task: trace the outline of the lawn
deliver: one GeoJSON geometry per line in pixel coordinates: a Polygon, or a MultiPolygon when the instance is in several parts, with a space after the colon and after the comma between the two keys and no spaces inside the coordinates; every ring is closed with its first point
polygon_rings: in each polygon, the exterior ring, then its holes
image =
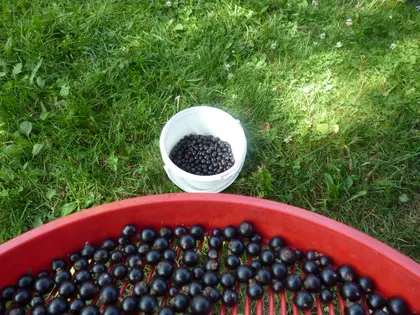
{"type": "Polygon", "coordinates": [[[95,205],[137,196],[181,191],[165,177],[159,150],[159,136],[164,123],[178,111],[197,104],[209,104],[227,111],[242,121],[248,137],[248,153],[246,163],[240,177],[226,192],[261,197],[299,206],[348,224],[381,240],[420,261],[420,158],[420,14],[413,4],[392,0],[353,1],[265,0],[196,1],[130,0],[55,0],[7,0],[0,3],[0,241],[5,241],[43,223],[95,205]]]}

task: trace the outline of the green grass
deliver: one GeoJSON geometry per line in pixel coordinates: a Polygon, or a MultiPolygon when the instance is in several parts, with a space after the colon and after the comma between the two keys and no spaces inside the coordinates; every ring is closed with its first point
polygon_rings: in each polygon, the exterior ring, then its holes
{"type": "Polygon", "coordinates": [[[0,3],[0,240],[4,241],[38,225],[75,211],[112,201],[137,196],[180,191],[164,175],[158,142],[160,131],[167,120],[178,111],[196,104],[210,104],[229,112],[243,122],[250,144],[245,166],[240,177],[226,192],[267,198],[306,208],[350,225],[387,243],[420,261],[419,163],[420,141],[420,15],[411,4],[395,0],[345,1],[321,0],[318,8],[307,0],[287,0],[171,1],[169,7],[165,1],[116,0],[34,1],[8,0],[0,3]],[[352,18],[352,25],[345,25],[348,18],[352,18]]]}

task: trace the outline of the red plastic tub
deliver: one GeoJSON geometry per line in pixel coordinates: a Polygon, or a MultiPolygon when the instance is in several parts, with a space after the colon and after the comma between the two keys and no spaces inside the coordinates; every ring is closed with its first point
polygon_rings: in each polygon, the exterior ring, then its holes
{"type": "MultiPolygon", "coordinates": [[[[405,298],[412,310],[420,311],[420,265],[411,259],[377,240],[347,226],[327,218],[302,209],[280,203],[259,199],[233,195],[215,194],[166,194],[125,200],[96,207],[54,221],[32,230],[0,246],[0,288],[16,282],[19,276],[29,271],[36,272],[43,268],[48,267],[53,259],[81,249],[86,241],[99,244],[105,237],[117,237],[125,224],[131,223],[141,227],[146,226],[159,227],[166,225],[173,227],[178,224],[190,225],[199,223],[209,230],[215,227],[221,227],[231,224],[238,224],[244,220],[252,221],[265,239],[278,235],[286,239],[290,246],[306,250],[313,249],[332,257],[337,264],[352,264],[360,274],[372,277],[375,281],[378,291],[387,297],[398,296],[405,298]]],[[[318,312],[322,311],[318,306],[318,312]]]]}

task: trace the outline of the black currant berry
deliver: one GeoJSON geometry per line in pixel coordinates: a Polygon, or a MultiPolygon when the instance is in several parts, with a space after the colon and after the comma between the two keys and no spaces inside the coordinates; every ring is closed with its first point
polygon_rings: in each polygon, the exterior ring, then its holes
{"type": "Polygon", "coordinates": [[[334,297],[332,292],[328,289],[324,289],[319,293],[320,300],[322,303],[327,305],[327,304],[331,303],[334,297]]]}
{"type": "Polygon", "coordinates": [[[177,238],[179,238],[183,235],[187,233],[187,229],[183,226],[177,226],[176,228],[175,226],[174,233],[177,238]]]}
{"type": "Polygon", "coordinates": [[[173,263],[167,260],[165,260],[161,262],[160,261],[156,268],[156,274],[160,277],[164,278],[165,279],[169,279],[172,275],[174,268],[173,263]]]}
{"type": "Polygon", "coordinates": [[[193,270],[193,275],[194,279],[201,280],[205,272],[203,268],[201,267],[195,267],[193,270]]]}
{"type": "Polygon", "coordinates": [[[176,254],[175,250],[168,248],[170,249],[166,249],[163,254],[163,258],[166,260],[174,262],[177,258],[177,252],[176,254]]]}
{"type": "Polygon", "coordinates": [[[206,261],[204,268],[207,271],[212,271],[217,272],[219,269],[219,265],[218,261],[213,259],[210,259],[206,261]]]}
{"type": "Polygon", "coordinates": [[[250,299],[253,300],[258,300],[262,298],[264,292],[263,288],[260,284],[256,283],[253,283],[249,285],[247,289],[247,293],[250,299]]]}
{"type": "Polygon", "coordinates": [[[125,278],[127,276],[128,272],[128,268],[126,265],[122,264],[119,264],[115,266],[113,270],[113,275],[115,279],[121,280],[125,278]]]}
{"type": "Polygon", "coordinates": [[[144,281],[137,283],[134,287],[134,294],[137,296],[141,296],[149,294],[150,290],[150,287],[148,283],[144,281]]]}
{"type": "Polygon", "coordinates": [[[303,286],[308,292],[313,293],[318,293],[321,291],[322,285],[320,278],[316,275],[312,274],[308,274],[304,279],[303,284],[303,286]]]}
{"type": "Polygon", "coordinates": [[[152,250],[148,251],[145,257],[146,262],[151,265],[157,265],[160,261],[162,257],[162,254],[157,250],[152,250]]]}
{"type": "Polygon", "coordinates": [[[319,272],[319,268],[317,264],[313,261],[306,261],[303,266],[303,272],[307,274],[318,274],[319,272]]]}
{"type": "Polygon", "coordinates": [[[252,223],[251,223],[247,221],[243,221],[238,227],[237,232],[238,230],[238,235],[244,238],[252,238],[255,232],[252,223]]]}
{"type": "Polygon", "coordinates": [[[162,278],[157,278],[153,280],[150,286],[150,293],[155,296],[160,297],[166,294],[169,289],[168,284],[166,280],[162,278]]]}
{"type": "Polygon", "coordinates": [[[409,314],[409,309],[407,303],[402,299],[398,297],[393,297],[389,299],[388,298],[386,305],[390,312],[394,315],[398,315],[409,314]]]}
{"type": "Polygon", "coordinates": [[[272,284],[272,289],[273,287],[274,292],[279,293],[284,291],[284,285],[282,281],[278,280],[274,280],[272,284]]]}
{"type": "Polygon", "coordinates": [[[129,296],[124,298],[120,305],[121,308],[125,315],[126,314],[134,314],[137,312],[138,308],[138,300],[137,298],[132,296],[129,296]]]}
{"type": "Polygon", "coordinates": [[[260,245],[259,244],[254,242],[251,242],[247,245],[246,250],[247,254],[251,256],[252,257],[258,257],[260,255],[261,251],[260,245]]]}
{"type": "Polygon", "coordinates": [[[171,298],[170,303],[173,309],[178,313],[182,313],[187,309],[189,302],[189,301],[188,297],[184,294],[180,293],[171,298]]]}
{"type": "Polygon", "coordinates": [[[303,281],[302,279],[299,275],[293,274],[288,276],[287,276],[285,280],[285,285],[286,289],[292,292],[296,292],[300,290],[301,289],[303,285],[303,281]]]}
{"type": "Polygon", "coordinates": [[[86,282],[82,284],[81,284],[79,288],[79,295],[81,299],[86,300],[92,300],[95,296],[97,293],[98,289],[93,282],[86,282]]]}
{"type": "Polygon", "coordinates": [[[365,315],[365,312],[362,306],[358,303],[354,303],[350,305],[345,307],[344,311],[344,315],[365,315]]]}
{"type": "Polygon", "coordinates": [[[202,240],[204,237],[204,229],[199,225],[193,225],[190,230],[191,235],[197,240],[202,240]]]}
{"type": "Polygon", "coordinates": [[[135,284],[141,281],[143,281],[142,280],[144,276],[143,269],[142,269],[138,267],[134,267],[133,269],[132,267],[128,274],[128,279],[131,284],[135,284]]]}
{"type": "Polygon", "coordinates": [[[297,292],[293,299],[293,301],[297,308],[302,311],[307,311],[311,310],[314,304],[314,300],[312,296],[309,292],[305,291],[300,291],[298,292],[297,292]]]}
{"type": "Polygon", "coordinates": [[[190,305],[191,309],[193,315],[205,315],[209,313],[211,309],[211,304],[210,299],[206,297],[201,295],[197,295],[192,298],[190,305]]]}
{"type": "Polygon", "coordinates": [[[320,271],[320,277],[323,284],[328,288],[330,288],[336,285],[338,281],[338,274],[330,267],[326,267],[320,271]]]}
{"type": "Polygon", "coordinates": [[[225,289],[222,295],[222,301],[225,306],[230,308],[235,306],[238,302],[238,295],[236,291],[231,289],[225,289]]]}
{"type": "Polygon", "coordinates": [[[80,299],[75,299],[77,300],[73,300],[70,304],[70,311],[74,314],[78,314],[82,309],[85,305],[85,301],[80,299]]]}
{"type": "Polygon", "coordinates": [[[122,261],[124,257],[124,255],[122,251],[118,250],[117,250],[112,253],[110,258],[111,262],[118,263],[122,261]]]}
{"type": "Polygon", "coordinates": [[[383,296],[375,292],[374,293],[368,294],[366,298],[366,302],[368,307],[372,310],[379,309],[383,309],[385,305],[386,301],[383,297],[383,296]]]}
{"type": "Polygon", "coordinates": [[[121,311],[120,308],[114,305],[108,305],[104,310],[102,314],[103,315],[121,315],[121,311]]]}
{"type": "Polygon", "coordinates": [[[97,279],[97,284],[101,287],[112,284],[114,279],[114,277],[109,273],[102,273],[97,279]]]}
{"type": "Polygon", "coordinates": [[[228,226],[226,226],[223,230],[223,235],[225,239],[229,241],[230,240],[236,238],[237,234],[237,229],[234,227],[230,225],[228,226]]]}
{"type": "Polygon", "coordinates": [[[69,298],[75,295],[77,287],[76,286],[74,282],[70,281],[66,281],[62,283],[61,283],[59,287],[59,292],[60,296],[67,298],[69,298]]]}
{"type": "Polygon", "coordinates": [[[157,236],[157,234],[155,230],[151,228],[146,228],[142,230],[140,234],[140,241],[143,243],[152,244],[155,239],[157,236]]]}
{"type": "Polygon", "coordinates": [[[274,237],[270,239],[269,244],[270,249],[276,252],[279,252],[281,248],[285,246],[285,241],[281,238],[277,236],[274,237]]]}
{"type": "Polygon", "coordinates": [[[212,272],[205,272],[202,278],[202,280],[205,285],[205,286],[212,287],[216,286],[217,285],[219,281],[218,276],[216,273],[212,272]]]}
{"type": "Polygon", "coordinates": [[[29,274],[21,276],[18,280],[18,284],[17,282],[19,288],[24,288],[31,289],[35,281],[35,277],[29,274]]]}
{"type": "Polygon", "coordinates": [[[106,305],[113,304],[117,302],[119,295],[119,291],[114,285],[110,285],[102,288],[99,294],[99,302],[106,305]]]}
{"type": "Polygon", "coordinates": [[[10,301],[12,300],[14,295],[16,291],[16,288],[13,286],[6,286],[2,291],[2,295],[1,293],[2,300],[6,301],[10,301]]]}
{"type": "Polygon", "coordinates": [[[138,305],[140,312],[144,312],[146,314],[153,314],[155,310],[156,310],[158,306],[158,302],[156,298],[153,296],[149,295],[145,295],[140,298],[138,305]]]}
{"type": "Polygon", "coordinates": [[[65,270],[67,266],[67,262],[63,259],[57,259],[53,261],[51,265],[51,268],[53,272],[57,272],[59,270],[65,270]]]}
{"type": "Polygon", "coordinates": [[[36,280],[34,286],[36,291],[41,295],[43,295],[50,292],[52,289],[54,284],[51,278],[47,277],[43,277],[36,280]]]}
{"type": "Polygon", "coordinates": [[[249,281],[253,276],[253,272],[251,267],[247,265],[240,265],[236,270],[236,275],[239,282],[244,283],[248,283],[249,281]]]}
{"type": "Polygon", "coordinates": [[[296,256],[295,251],[289,248],[285,247],[284,247],[280,249],[279,253],[279,257],[281,261],[285,264],[289,266],[293,265],[296,261],[296,256]]]}
{"type": "Polygon", "coordinates": [[[168,248],[169,248],[169,242],[166,238],[162,237],[157,237],[159,238],[156,238],[153,244],[152,248],[156,250],[158,250],[162,252],[168,248]]]}
{"type": "Polygon", "coordinates": [[[357,275],[354,269],[350,266],[346,265],[341,265],[337,270],[338,275],[341,282],[352,282],[356,281],[357,275]]]}
{"type": "Polygon", "coordinates": [[[230,269],[234,270],[235,269],[240,265],[240,261],[238,257],[234,255],[228,255],[225,259],[225,266],[230,269]]]}
{"type": "Polygon", "coordinates": [[[233,239],[229,241],[228,246],[230,253],[235,255],[240,256],[243,254],[244,250],[244,245],[242,241],[235,239],[233,239]]]}
{"type": "Polygon", "coordinates": [[[221,294],[219,290],[215,288],[211,287],[206,287],[203,292],[204,295],[208,297],[213,304],[217,303],[220,299],[221,298],[221,294]]]}
{"type": "Polygon", "coordinates": [[[197,253],[193,250],[186,250],[184,253],[183,257],[183,261],[186,266],[192,267],[196,266],[199,260],[199,257],[197,253]]]}
{"type": "Polygon", "coordinates": [[[164,306],[163,309],[162,307],[158,313],[158,315],[175,315],[175,314],[174,310],[170,307],[168,306],[164,306]]]}
{"type": "Polygon", "coordinates": [[[221,238],[218,236],[212,236],[208,241],[209,248],[212,249],[220,250],[222,246],[223,243],[221,238]]]}
{"type": "Polygon", "coordinates": [[[265,266],[269,266],[272,265],[275,260],[275,258],[274,253],[270,250],[263,250],[260,255],[260,259],[261,263],[265,266]]]}
{"type": "Polygon", "coordinates": [[[122,230],[122,235],[127,238],[131,238],[134,237],[137,231],[136,227],[133,225],[129,224],[125,226],[124,226],[122,230]]]}
{"type": "Polygon", "coordinates": [[[93,246],[88,243],[87,242],[81,252],[81,256],[88,259],[92,259],[96,250],[93,246]]]}
{"type": "Polygon", "coordinates": [[[236,281],[237,280],[235,275],[230,272],[224,272],[220,277],[220,284],[225,288],[234,288],[236,281]]]}
{"type": "Polygon", "coordinates": [[[54,298],[49,302],[47,306],[47,310],[48,314],[54,315],[57,314],[62,314],[66,312],[68,310],[69,306],[65,298],[54,298]]]}
{"type": "Polygon", "coordinates": [[[182,267],[177,269],[173,272],[172,280],[175,285],[179,287],[181,287],[187,284],[191,281],[192,277],[190,270],[186,268],[182,267]]]}
{"type": "Polygon", "coordinates": [[[374,284],[372,279],[368,277],[361,277],[358,279],[358,283],[360,287],[365,294],[373,292],[374,288],[374,284]]]}
{"type": "Polygon", "coordinates": [[[360,300],[361,296],[361,291],[359,287],[356,283],[351,282],[347,282],[342,285],[340,289],[340,293],[343,299],[348,301],[355,302],[360,300]]]}
{"type": "Polygon", "coordinates": [[[116,244],[115,240],[111,239],[106,239],[103,241],[102,248],[103,248],[107,250],[109,252],[113,251],[117,246],[117,242],[116,244]]]}
{"type": "Polygon", "coordinates": [[[168,227],[165,226],[160,229],[159,234],[160,236],[166,238],[168,240],[170,240],[172,237],[172,230],[168,227]]]}

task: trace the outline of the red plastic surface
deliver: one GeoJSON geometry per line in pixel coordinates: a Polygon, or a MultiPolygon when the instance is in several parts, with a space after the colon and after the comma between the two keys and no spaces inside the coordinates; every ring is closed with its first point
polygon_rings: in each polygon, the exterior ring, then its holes
{"type": "MultiPolygon", "coordinates": [[[[389,297],[396,295],[406,298],[412,310],[420,311],[420,265],[392,248],[360,232],[340,223],[308,211],[287,205],[270,201],[240,196],[219,194],[168,194],[126,200],[99,206],[52,222],[30,231],[0,246],[0,287],[16,282],[20,275],[29,271],[36,272],[49,265],[54,258],[63,257],[68,253],[81,249],[86,241],[99,244],[105,237],[115,237],[119,235],[122,227],[128,223],[132,223],[138,226],[148,226],[159,227],[163,225],[174,226],[178,224],[190,225],[199,223],[209,229],[230,224],[238,224],[245,219],[253,222],[266,239],[276,235],[283,236],[291,246],[305,250],[314,249],[332,257],[337,264],[347,263],[355,267],[360,273],[374,278],[380,292],[389,297]]],[[[284,315],[286,309],[284,296],[280,296],[281,305],[275,305],[276,309],[281,308],[284,315]]],[[[257,304],[257,313],[261,312],[261,304],[257,304]]]]}

